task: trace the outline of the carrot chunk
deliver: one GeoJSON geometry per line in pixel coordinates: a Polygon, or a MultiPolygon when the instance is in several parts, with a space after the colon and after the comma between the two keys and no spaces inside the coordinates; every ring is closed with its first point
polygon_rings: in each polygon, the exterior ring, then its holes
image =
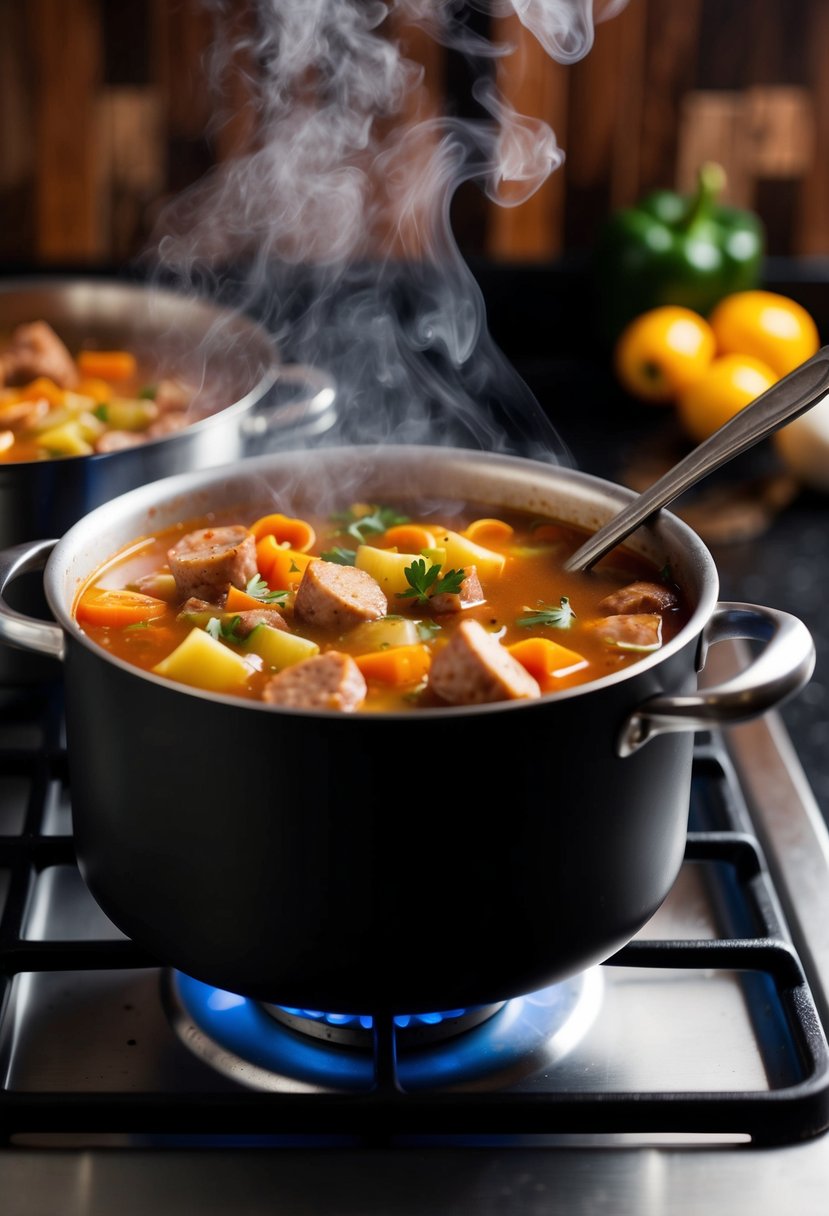
{"type": "Polygon", "coordinates": [[[76,361],[81,378],[101,379],[110,382],[127,381],[136,375],[137,365],[135,357],[131,352],[120,350],[84,350],[78,353],[76,361]]]}
{"type": "Polygon", "coordinates": [[[278,545],[286,545],[299,552],[307,552],[313,545],[316,538],[314,529],[306,520],[290,517],[280,513],[274,513],[262,517],[251,525],[250,529],[257,541],[269,535],[273,536],[278,545]]]}
{"type": "Polygon", "coordinates": [[[134,591],[93,587],[83,592],[76,605],[75,616],[78,621],[93,625],[116,628],[148,621],[164,615],[169,608],[165,601],[134,591]]]}
{"type": "Polygon", "coordinates": [[[531,637],[509,646],[508,650],[537,681],[543,692],[548,692],[561,687],[563,679],[586,666],[588,661],[580,654],[549,639],[541,637],[531,637]]]}
{"type": "Polygon", "coordinates": [[[432,660],[428,647],[422,643],[393,647],[385,650],[366,653],[355,657],[355,661],[366,680],[399,686],[419,682],[427,675],[432,660]]]}

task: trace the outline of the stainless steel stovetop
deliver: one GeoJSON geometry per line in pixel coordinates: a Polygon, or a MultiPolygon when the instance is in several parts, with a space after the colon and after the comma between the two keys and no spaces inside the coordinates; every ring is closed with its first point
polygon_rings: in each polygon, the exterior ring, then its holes
{"type": "MultiPolygon", "coordinates": [[[[169,973],[126,941],[93,903],[73,862],[69,789],[58,697],[10,702],[0,715],[0,1187],[3,1211],[10,1214],[280,1213],[409,1214],[701,1213],[824,1212],[829,1176],[829,1060],[824,1029],[829,1023],[829,836],[780,721],[774,714],[717,739],[698,736],[687,859],[668,901],[635,940],[612,960],[568,984],[513,1001],[459,1036],[405,1048],[407,1028],[398,1028],[397,1078],[384,1055],[380,1086],[374,1084],[370,1050],[327,1042],[325,1026],[312,1040],[248,1002],[169,973]]],[[[711,678],[728,675],[731,645],[710,652],[711,678]]]]}

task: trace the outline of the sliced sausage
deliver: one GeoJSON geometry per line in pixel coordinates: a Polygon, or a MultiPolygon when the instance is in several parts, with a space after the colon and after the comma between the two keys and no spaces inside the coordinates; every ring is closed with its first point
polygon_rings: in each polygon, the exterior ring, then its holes
{"type": "Polygon", "coordinates": [[[120,430],[113,430],[105,432],[98,437],[94,445],[96,452],[101,453],[120,451],[142,445],[145,441],[145,436],[139,432],[135,432],[120,430]]]}
{"type": "Polygon", "coordinates": [[[452,593],[440,592],[430,597],[429,604],[432,611],[439,614],[459,612],[466,608],[483,603],[485,599],[475,565],[471,565],[466,568],[466,576],[460,585],[458,593],[452,593]]]}
{"type": "Polygon", "coordinates": [[[515,658],[477,620],[467,620],[460,623],[451,638],[433,659],[429,677],[429,687],[444,700],[452,704],[472,705],[499,701],[539,697],[541,693],[539,684],[515,658]]]}
{"type": "Polygon", "coordinates": [[[619,614],[596,619],[585,623],[585,628],[596,629],[605,642],[623,649],[646,650],[657,649],[661,644],[662,619],[659,614],[619,614]]]}
{"type": "Polygon", "coordinates": [[[45,322],[40,320],[17,327],[13,333],[11,345],[3,355],[5,378],[8,383],[25,383],[40,376],[47,377],[63,388],[75,388],[79,378],[76,365],[67,348],[51,327],[45,322]]]}
{"type": "Polygon", "coordinates": [[[174,433],[185,428],[193,419],[184,411],[172,411],[164,413],[147,427],[142,436],[143,439],[155,439],[174,433]]]}
{"type": "Polygon", "coordinates": [[[314,560],[307,565],[297,590],[294,607],[296,617],[324,629],[339,631],[354,627],[365,621],[379,619],[387,614],[388,606],[386,597],[376,580],[364,570],[321,560],[314,560]]]}
{"type": "Polygon", "coordinates": [[[638,614],[659,613],[675,608],[679,602],[675,592],[667,586],[645,581],[636,581],[608,595],[598,604],[598,608],[608,615],[615,614],[638,614]]]}
{"type": "Polygon", "coordinates": [[[257,572],[257,560],[254,536],[241,524],[202,529],[186,534],[166,554],[180,597],[186,599],[192,596],[213,602],[222,601],[230,584],[243,590],[257,572]]]}
{"type": "Polygon", "coordinates": [[[264,606],[260,609],[250,609],[230,614],[237,622],[235,632],[240,638],[245,638],[260,624],[265,624],[275,629],[284,630],[288,629],[287,623],[279,611],[274,608],[264,606]]]}
{"type": "Polygon", "coordinates": [[[158,382],[153,399],[160,412],[164,413],[172,411],[177,412],[186,410],[193,394],[182,382],[173,379],[165,378],[158,382]]]}
{"type": "Polygon", "coordinates": [[[330,651],[305,660],[286,668],[267,683],[263,692],[263,699],[269,704],[302,709],[331,709],[347,712],[355,711],[364,701],[367,691],[366,681],[352,656],[336,651],[330,651]]]}

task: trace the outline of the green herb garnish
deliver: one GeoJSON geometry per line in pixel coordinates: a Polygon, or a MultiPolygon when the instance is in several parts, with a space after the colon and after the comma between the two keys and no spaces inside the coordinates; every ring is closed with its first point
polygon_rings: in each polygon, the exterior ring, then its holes
{"type": "Polygon", "coordinates": [[[240,643],[244,640],[243,636],[238,632],[238,628],[242,620],[238,614],[233,616],[228,620],[223,620],[218,617],[210,617],[205,627],[207,633],[217,641],[240,643]]]}
{"type": "Polygon", "coordinates": [[[248,595],[267,604],[284,604],[289,594],[288,590],[277,590],[271,591],[259,572],[248,581],[245,590],[248,595]]]}
{"type": "Polygon", "coordinates": [[[465,577],[465,571],[452,569],[444,577],[440,577],[441,566],[435,563],[427,568],[425,559],[417,559],[409,566],[405,567],[404,572],[407,581],[410,585],[408,590],[397,593],[398,598],[416,597],[417,603],[428,604],[431,597],[437,594],[457,594],[465,577]]]}
{"type": "Polygon", "coordinates": [[[105,402],[97,405],[92,412],[94,416],[103,422],[109,422],[109,406],[105,402]]]}
{"type": "Polygon", "coordinates": [[[321,559],[327,561],[346,566],[354,566],[356,559],[356,550],[348,549],[337,546],[320,554],[321,559]]]}
{"type": "Polygon", "coordinates": [[[538,609],[526,609],[528,615],[516,619],[516,625],[523,627],[546,626],[565,629],[570,627],[575,616],[570,604],[568,597],[561,597],[559,608],[539,602],[538,609]]]}
{"type": "Polygon", "coordinates": [[[141,388],[138,395],[140,399],[155,400],[158,389],[157,385],[150,384],[141,388]]]}
{"type": "Polygon", "coordinates": [[[367,535],[381,534],[391,527],[408,522],[410,517],[397,513],[394,509],[383,506],[373,505],[372,510],[364,515],[356,515],[352,508],[331,517],[333,522],[345,525],[343,531],[360,543],[364,543],[367,535]]]}

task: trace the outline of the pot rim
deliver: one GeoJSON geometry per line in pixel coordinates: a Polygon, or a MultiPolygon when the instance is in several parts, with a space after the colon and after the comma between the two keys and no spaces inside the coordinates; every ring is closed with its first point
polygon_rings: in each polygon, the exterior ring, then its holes
{"type": "MultiPolygon", "coordinates": [[[[269,392],[278,377],[281,360],[279,349],[271,334],[253,317],[244,312],[218,304],[206,296],[191,296],[162,285],[114,276],[72,275],[46,275],[40,276],[22,276],[0,282],[0,296],[9,296],[30,290],[65,291],[74,288],[95,290],[102,287],[135,296],[136,300],[148,301],[154,294],[171,305],[179,305],[191,312],[195,309],[212,318],[214,322],[232,322],[237,331],[244,332],[270,352],[270,360],[262,359],[263,372],[244,395],[229,404],[196,420],[180,430],[149,439],[140,445],[140,450],[145,451],[170,442],[181,441],[210,428],[217,423],[245,414],[269,392]]],[[[40,460],[3,462],[3,470],[41,468],[46,464],[73,467],[86,463],[95,464],[135,452],[134,447],[122,450],[40,460]]]]}
{"type": "MultiPolygon", "coordinates": [[[[58,541],[43,570],[46,600],[67,637],[131,676],[157,685],[168,692],[235,707],[243,711],[341,721],[417,721],[519,711],[589,695],[634,679],[662,664],[700,635],[719,597],[719,578],[712,554],[697,533],[677,516],[663,508],[657,519],[637,530],[686,553],[699,575],[700,590],[686,623],[673,639],[628,667],[583,684],[544,694],[538,699],[491,702],[483,705],[437,707],[408,710],[345,714],[337,710],[291,708],[200,689],[171,681],[110,654],[80,630],[70,611],[78,589],[101,563],[97,560],[75,584],[73,595],[67,596],[68,560],[91,536],[100,537],[113,528],[113,513],[122,516],[143,510],[152,515],[159,505],[238,477],[252,483],[258,474],[305,459],[350,463],[360,459],[478,461],[493,469],[537,474],[547,481],[562,482],[567,489],[579,491],[594,504],[603,502],[607,511],[600,523],[637,496],[633,490],[586,472],[533,459],[474,449],[424,445],[357,444],[288,451],[244,458],[244,462],[177,474],[142,485],[111,500],[82,517],[58,541]]],[[[124,546],[114,546],[111,555],[124,546]]]]}

